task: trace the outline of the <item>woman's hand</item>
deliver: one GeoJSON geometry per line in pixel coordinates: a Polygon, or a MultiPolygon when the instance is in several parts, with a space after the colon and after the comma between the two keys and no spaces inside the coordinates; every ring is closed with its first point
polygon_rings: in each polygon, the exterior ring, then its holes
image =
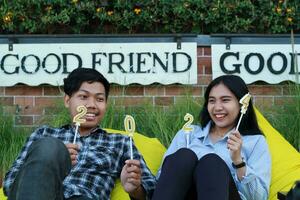
{"type": "MultiPolygon", "coordinates": [[[[229,136],[227,142],[227,146],[230,151],[230,155],[233,163],[236,165],[241,164],[243,161],[241,154],[242,143],[243,144],[241,133],[240,135],[239,131],[233,131],[229,136]]],[[[246,167],[244,166],[237,169],[236,170],[237,176],[240,181],[242,180],[246,173],[246,167]]]]}
{"type": "Polygon", "coordinates": [[[240,135],[239,131],[235,130],[229,136],[227,142],[227,147],[230,151],[230,155],[233,163],[236,164],[241,164],[239,163],[243,162],[241,154],[242,142],[243,144],[241,133],[240,135]]]}

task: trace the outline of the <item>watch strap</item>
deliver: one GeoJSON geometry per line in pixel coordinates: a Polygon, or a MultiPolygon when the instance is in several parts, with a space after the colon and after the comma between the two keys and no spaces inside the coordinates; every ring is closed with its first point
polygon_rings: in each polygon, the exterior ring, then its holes
{"type": "Polygon", "coordinates": [[[233,168],[238,169],[243,167],[247,165],[246,164],[243,160],[242,162],[238,164],[234,164],[232,161],[232,164],[233,168]]]}

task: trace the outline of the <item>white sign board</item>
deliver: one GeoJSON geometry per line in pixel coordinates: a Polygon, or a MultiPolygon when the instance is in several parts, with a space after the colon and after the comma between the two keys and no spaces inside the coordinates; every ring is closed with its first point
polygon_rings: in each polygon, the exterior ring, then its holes
{"type": "Polygon", "coordinates": [[[257,81],[264,81],[271,84],[279,83],[288,80],[296,82],[300,75],[300,45],[294,45],[294,53],[293,53],[291,44],[274,45],[258,44],[234,44],[230,45],[230,49],[226,51],[226,45],[217,44],[212,46],[212,71],[213,79],[222,75],[229,74],[239,75],[248,84],[257,81]]]}
{"type": "Polygon", "coordinates": [[[178,83],[185,84],[197,84],[197,43],[181,43],[181,49],[177,49],[177,43],[50,43],[28,44],[14,44],[12,52],[8,50],[8,44],[0,44],[0,86],[11,86],[18,83],[22,83],[33,86],[42,84],[63,85],[63,79],[74,69],[80,67],[89,68],[93,68],[102,73],[110,82],[125,85],[136,83],[144,85],[155,83],[168,84],[178,83]]]}

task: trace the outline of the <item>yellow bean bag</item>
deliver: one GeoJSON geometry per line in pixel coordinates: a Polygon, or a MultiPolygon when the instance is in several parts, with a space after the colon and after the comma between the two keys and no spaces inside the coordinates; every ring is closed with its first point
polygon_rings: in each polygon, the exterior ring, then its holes
{"type": "Polygon", "coordinates": [[[293,148],[281,135],[276,129],[275,130],[257,109],[256,113],[259,125],[264,134],[265,134],[271,155],[272,163],[271,182],[269,200],[277,200],[277,192],[282,191],[288,191],[296,180],[300,180],[300,153],[293,148]]]}
{"type": "Polygon", "coordinates": [[[0,200],[6,200],[6,197],[4,196],[2,188],[0,190],[0,200]]]}

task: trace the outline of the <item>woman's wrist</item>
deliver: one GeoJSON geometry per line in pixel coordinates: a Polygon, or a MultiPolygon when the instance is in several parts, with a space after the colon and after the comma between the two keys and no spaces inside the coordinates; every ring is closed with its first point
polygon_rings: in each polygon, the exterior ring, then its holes
{"type": "Polygon", "coordinates": [[[244,162],[242,158],[240,159],[238,159],[232,162],[234,165],[238,165],[244,162]]]}
{"type": "Polygon", "coordinates": [[[240,158],[235,160],[233,160],[232,164],[233,168],[238,169],[242,168],[246,166],[246,162],[245,164],[243,157],[240,158]]]}
{"type": "Polygon", "coordinates": [[[246,166],[246,164],[243,160],[241,163],[237,164],[232,163],[233,168],[238,169],[242,168],[246,166]]]}

